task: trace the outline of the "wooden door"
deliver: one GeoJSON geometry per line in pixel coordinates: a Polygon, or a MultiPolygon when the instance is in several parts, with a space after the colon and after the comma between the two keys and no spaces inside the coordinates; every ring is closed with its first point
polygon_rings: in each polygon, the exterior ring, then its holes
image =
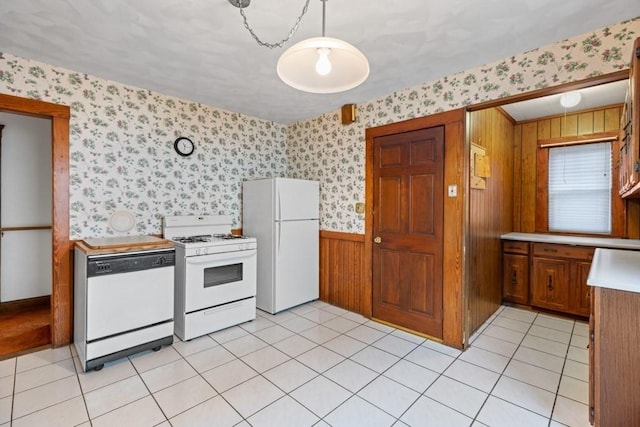
{"type": "Polygon", "coordinates": [[[570,261],[566,260],[535,257],[533,259],[533,271],[531,301],[532,305],[559,311],[568,311],[570,306],[569,302],[570,298],[569,291],[569,287],[570,261]]]}
{"type": "Polygon", "coordinates": [[[589,316],[590,312],[591,292],[591,288],[587,283],[588,274],[591,266],[591,262],[585,261],[578,261],[576,264],[576,274],[574,287],[576,291],[575,304],[576,306],[574,307],[575,313],[585,316],[589,316]]]}
{"type": "Polygon", "coordinates": [[[373,229],[372,310],[373,317],[409,329],[442,339],[443,236],[444,150],[444,125],[430,128],[378,137],[374,139],[373,229]]]}
{"type": "Polygon", "coordinates": [[[503,299],[514,303],[525,304],[529,304],[529,288],[528,284],[529,272],[529,259],[527,255],[507,254],[503,254],[503,299]]]}

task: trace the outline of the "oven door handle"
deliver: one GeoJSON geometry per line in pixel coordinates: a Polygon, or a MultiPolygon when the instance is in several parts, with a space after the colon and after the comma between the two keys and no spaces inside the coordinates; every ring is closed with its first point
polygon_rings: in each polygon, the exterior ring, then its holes
{"type": "Polygon", "coordinates": [[[224,261],[235,260],[233,259],[241,260],[250,258],[256,255],[256,249],[250,249],[252,250],[247,250],[225,253],[212,254],[187,257],[187,264],[194,264],[198,265],[203,264],[207,264],[213,262],[224,261]]]}

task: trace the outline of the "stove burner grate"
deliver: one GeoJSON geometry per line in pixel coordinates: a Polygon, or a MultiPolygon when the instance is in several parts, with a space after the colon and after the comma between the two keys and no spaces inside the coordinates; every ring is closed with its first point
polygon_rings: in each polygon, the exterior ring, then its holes
{"type": "Polygon", "coordinates": [[[214,234],[213,237],[225,240],[240,239],[244,239],[247,237],[242,235],[228,234],[214,234]]]}
{"type": "Polygon", "coordinates": [[[172,240],[182,243],[192,243],[207,242],[211,242],[211,236],[209,235],[196,235],[194,236],[176,237],[172,240]]]}

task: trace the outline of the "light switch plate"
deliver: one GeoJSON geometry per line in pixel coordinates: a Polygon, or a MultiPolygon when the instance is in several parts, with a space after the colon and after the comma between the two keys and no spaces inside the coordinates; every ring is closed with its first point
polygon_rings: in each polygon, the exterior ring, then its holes
{"type": "Polygon", "coordinates": [[[453,198],[457,197],[457,185],[453,184],[449,185],[448,186],[448,197],[453,198]]]}

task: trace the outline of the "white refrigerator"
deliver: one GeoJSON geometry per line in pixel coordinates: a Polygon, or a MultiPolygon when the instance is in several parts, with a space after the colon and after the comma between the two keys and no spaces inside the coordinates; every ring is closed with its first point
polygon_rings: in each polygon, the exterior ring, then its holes
{"type": "Polygon", "coordinates": [[[319,298],[319,185],[317,181],[283,178],[271,178],[243,182],[243,234],[257,238],[257,287],[256,304],[258,308],[273,314],[294,306],[319,298]]]}

